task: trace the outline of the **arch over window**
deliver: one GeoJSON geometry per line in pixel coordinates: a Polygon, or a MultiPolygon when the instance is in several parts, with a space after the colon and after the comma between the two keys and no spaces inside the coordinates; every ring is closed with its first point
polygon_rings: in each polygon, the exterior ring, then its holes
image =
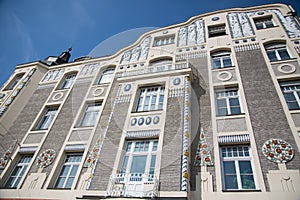
{"type": "Polygon", "coordinates": [[[156,66],[161,65],[172,64],[173,60],[173,58],[171,57],[161,57],[159,58],[154,59],[150,61],[149,62],[149,66],[156,66]]]}
{"type": "Polygon", "coordinates": [[[69,73],[64,76],[64,80],[60,88],[61,89],[68,89],[72,86],[75,79],[77,75],[77,72],[72,72],[70,73],[69,73]]]}
{"type": "Polygon", "coordinates": [[[112,81],[115,69],[113,68],[109,68],[103,71],[101,76],[98,82],[98,84],[110,83],[112,81]]]}
{"type": "Polygon", "coordinates": [[[273,42],[275,43],[270,43],[265,45],[265,49],[268,57],[271,62],[275,61],[286,60],[291,59],[291,55],[290,55],[285,42],[273,42]]]}
{"type": "Polygon", "coordinates": [[[233,66],[231,58],[231,52],[228,50],[218,50],[220,51],[216,51],[212,53],[211,54],[212,66],[214,69],[218,69],[222,68],[231,67],[233,66]]]}

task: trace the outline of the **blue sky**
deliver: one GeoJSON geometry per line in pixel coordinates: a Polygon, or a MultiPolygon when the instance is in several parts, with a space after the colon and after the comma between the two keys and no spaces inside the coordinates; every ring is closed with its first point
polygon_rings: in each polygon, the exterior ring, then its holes
{"type": "MultiPolygon", "coordinates": [[[[153,0],[149,1],[137,0],[27,0],[0,0],[0,86],[5,82],[14,70],[15,66],[19,64],[40,60],[52,55],[58,55],[63,51],[72,46],[73,50],[72,55],[70,60],[82,56],[87,55],[100,43],[122,32],[143,27],[162,27],[183,22],[193,16],[217,10],[238,7],[246,7],[279,2],[289,4],[300,13],[300,0],[284,0],[280,1],[266,0],[211,0],[207,1],[199,0],[153,0]]],[[[123,45],[120,39],[120,43],[114,44],[115,48],[123,45]]],[[[110,48],[109,41],[105,47],[110,48]]]]}

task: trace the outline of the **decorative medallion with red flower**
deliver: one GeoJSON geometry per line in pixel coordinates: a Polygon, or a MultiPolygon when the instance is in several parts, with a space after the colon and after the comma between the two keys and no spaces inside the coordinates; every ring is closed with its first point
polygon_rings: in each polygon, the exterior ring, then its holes
{"type": "Polygon", "coordinates": [[[285,141],[281,139],[270,139],[264,143],[262,147],[262,151],[265,157],[269,160],[273,162],[280,163],[288,162],[293,159],[294,154],[293,150],[290,144],[285,141]]]}
{"type": "Polygon", "coordinates": [[[40,154],[37,158],[37,166],[41,168],[44,168],[48,166],[53,163],[54,159],[55,159],[56,155],[55,151],[52,149],[48,149],[46,150],[41,153],[40,154]]]}
{"type": "Polygon", "coordinates": [[[17,139],[7,150],[0,159],[0,168],[4,168],[7,164],[9,159],[10,159],[13,152],[16,146],[17,142],[17,139]]]}

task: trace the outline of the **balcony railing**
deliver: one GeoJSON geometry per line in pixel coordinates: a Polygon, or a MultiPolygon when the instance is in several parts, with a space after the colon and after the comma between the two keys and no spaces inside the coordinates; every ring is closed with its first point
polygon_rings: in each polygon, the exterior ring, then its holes
{"type": "Polygon", "coordinates": [[[159,182],[155,175],[153,174],[131,173],[127,174],[123,173],[118,173],[120,174],[115,174],[111,176],[110,181],[110,185],[107,192],[107,196],[116,197],[137,197],[142,198],[147,197],[154,198],[158,196],[158,190],[159,182]]]}

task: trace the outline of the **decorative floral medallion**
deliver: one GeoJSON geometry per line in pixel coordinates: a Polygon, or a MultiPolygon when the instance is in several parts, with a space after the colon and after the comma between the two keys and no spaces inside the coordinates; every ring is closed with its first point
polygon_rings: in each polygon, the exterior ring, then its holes
{"type": "Polygon", "coordinates": [[[194,164],[196,166],[212,166],[213,164],[210,151],[206,139],[204,132],[204,131],[201,127],[200,139],[199,141],[194,164]]]}
{"type": "Polygon", "coordinates": [[[181,82],[180,78],[175,78],[173,81],[174,86],[175,85],[179,85],[181,82]]]}
{"type": "Polygon", "coordinates": [[[151,123],[152,119],[151,117],[147,117],[145,123],[147,125],[149,125],[151,123]]]}
{"type": "Polygon", "coordinates": [[[264,143],[262,147],[262,151],[265,157],[269,160],[273,162],[280,163],[288,162],[293,159],[294,154],[293,150],[290,144],[285,141],[281,139],[270,139],[264,143]]]}
{"type": "Polygon", "coordinates": [[[46,150],[41,153],[40,154],[37,158],[37,166],[41,168],[44,168],[48,166],[53,163],[54,159],[55,159],[56,155],[55,151],[52,149],[48,149],[46,150]]]}
{"type": "Polygon", "coordinates": [[[158,124],[160,120],[159,116],[155,116],[153,119],[153,123],[156,124],[158,124]]]}
{"type": "Polygon", "coordinates": [[[131,88],[131,84],[127,84],[124,88],[124,91],[129,91],[131,88]]]}
{"type": "Polygon", "coordinates": [[[135,126],[137,122],[137,118],[132,118],[131,121],[130,125],[131,123],[131,126],[135,126]]]}
{"type": "Polygon", "coordinates": [[[142,117],[138,119],[138,125],[140,126],[144,124],[144,118],[142,117]]]}

